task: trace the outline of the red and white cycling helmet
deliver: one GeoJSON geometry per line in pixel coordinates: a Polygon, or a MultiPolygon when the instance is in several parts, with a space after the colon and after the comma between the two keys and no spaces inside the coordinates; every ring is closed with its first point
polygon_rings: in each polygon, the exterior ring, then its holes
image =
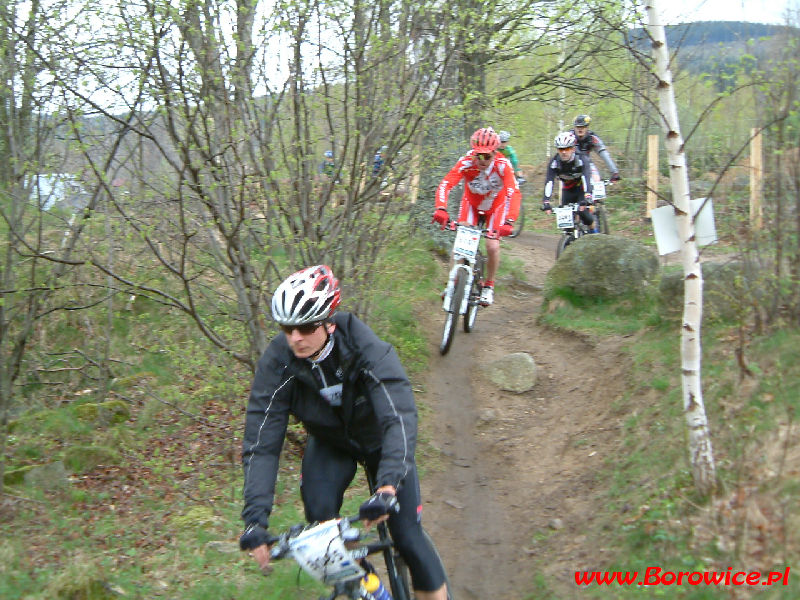
{"type": "Polygon", "coordinates": [[[275,321],[282,325],[301,325],[321,321],[330,317],[340,302],[340,291],[339,282],[334,276],[330,267],[323,265],[316,265],[296,272],[283,281],[276,290],[272,298],[272,314],[275,321]]]}
{"type": "Polygon", "coordinates": [[[570,148],[575,146],[577,142],[575,135],[570,131],[560,133],[555,137],[554,141],[555,147],[559,149],[566,148],[570,148]]]}
{"type": "Polygon", "coordinates": [[[499,146],[500,142],[499,137],[491,127],[479,129],[473,133],[470,140],[473,150],[478,153],[487,153],[495,151],[499,146]]]}

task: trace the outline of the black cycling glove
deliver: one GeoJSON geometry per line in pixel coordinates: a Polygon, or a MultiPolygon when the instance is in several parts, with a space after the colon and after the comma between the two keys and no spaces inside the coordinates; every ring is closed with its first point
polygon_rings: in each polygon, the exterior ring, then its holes
{"type": "Polygon", "coordinates": [[[359,509],[359,517],[364,520],[373,521],[386,514],[399,511],[399,504],[395,495],[385,492],[375,494],[362,504],[359,509]]]}
{"type": "Polygon", "coordinates": [[[244,532],[240,537],[239,544],[241,550],[251,550],[265,544],[272,545],[278,538],[270,534],[266,528],[257,523],[251,523],[246,528],[244,532]]]}

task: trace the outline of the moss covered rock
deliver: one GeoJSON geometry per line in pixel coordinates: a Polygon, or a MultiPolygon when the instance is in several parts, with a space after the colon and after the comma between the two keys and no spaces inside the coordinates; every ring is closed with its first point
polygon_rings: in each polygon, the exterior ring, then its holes
{"type": "Polygon", "coordinates": [[[653,250],[636,241],[608,235],[589,235],[580,238],[568,246],[552,269],[548,272],[545,283],[545,296],[547,300],[560,296],[576,296],[589,299],[614,299],[644,293],[657,278],[659,273],[659,261],[653,250]]]}
{"type": "Polygon", "coordinates": [[[79,404],[74,407],[75,412],[78,418],[86,422],[100,422],[104,424],[117,424],[127,421],[130,417],[130,410],[128,406],[124,401],[118,400],[109,400],[98,403],[90,402],[79,404]]]}
{"type": "Polygon", "coordinates": [[[9,468],[5,470],[3,478],[4,485],[18,485],[23,484],[26,474],[36,467],[33,465],[25,465],[25,466],[14,468],[9,468]]]}
{"type": "Polygon", "coordinates": [[[118,464],[120,456],[114,449],[102,446],[92,445],[78,445],[67,448],[64,453],[63,460],[64,464],[74,473],[84,473],[92,470],[100,465],[109,465],[118,464]]]}

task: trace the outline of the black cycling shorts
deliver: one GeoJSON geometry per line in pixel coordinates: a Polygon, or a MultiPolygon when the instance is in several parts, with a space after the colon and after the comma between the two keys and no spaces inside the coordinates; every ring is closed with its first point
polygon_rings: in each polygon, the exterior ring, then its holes
{"type": "MultiPolygon", "coordinates": [[[[584,200],[584,193],[582,185],[578,185],[568,189],[566,188],[562,189],[561,201],[563,206],[572,203],[578,203],[584,200]]],[[[581,219],[587,226],[592,227],[595,222],[595,216],[590,210],[586,209],[578,212],[581,219]]]]}

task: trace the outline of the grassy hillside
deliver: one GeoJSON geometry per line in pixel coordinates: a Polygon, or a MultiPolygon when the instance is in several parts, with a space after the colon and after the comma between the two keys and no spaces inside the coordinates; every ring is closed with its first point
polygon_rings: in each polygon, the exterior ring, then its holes
{"type": "MultiPolygon", "coordinates": [[[[8,451],[7,492],[0,505],[1,598],[176,598],[201,600],[264,597],[292,600],[317,596],[321,592],[308,578],[287,567],[265,580],[235,545],[240,532],[241,476],[238,462],[244,406],[251,374],[207,347],[165,315],[139,307],[139,313],[117,315],[138,355],[131,375],[116,381],[106,399],[77,394],[18,415],[13,422],[8,451]]],[[[625,453],[608,459],[600,475],[607,484],[597,520],[606,527],[586,534],[611,549],[612,562],[601,567],[626,571],[656,565],[672,571],[725,570],[729,567],[771,570],[796,563],[800,550],[796,496],[800,462],[795,421],[800,395],[800,332],[790,327],[758,334],[746,328],[743,347],[741,323],[719,322],[704,326],[704,388],[719,472],[720,490],[712,500],[696,497],[687,464],[681,404],[676,320],[664,316],[654,296],[649,302],[573,306],[566,304],[542,317],[554,327],[591,335],[601,348],[603,336],[631,335],[627,351],[633,365],[627,394],[618,400],[617,413],[626,416],[620,434],[625,453]]],[[[414,315],[416,305],[429,299],[441,283],[440,271],[423,236],[393,245],[383,262],[373,325],[396,344],[413,375],[424,369],[427,339],[414,315]]],[[[298,489],[298,460],[304,432],[294,424],[282,461],[274,526],[279,529],[301,519],[298,489]]],[[[612,215],[612,229],[643,240],[648,229],[630,227],[640,216],[622,205],[612,215]]],[[[678,590],[674,598],[720,598],[723,590],[695,587],[678,590]]],[[[595,588],[589,598],[640,598],[639,590],[595,588]]],[[[538,579],[533,570],[531,598],[557,598],[547,580],[538,579]]],[[[788,587],[771,589],[764,597],[795,598],[800,594],[800,580],[793,577],[788,587]]],[[[348,493],[348,507],[353,507],[365,493],[363,486],[348,493]]]]}

